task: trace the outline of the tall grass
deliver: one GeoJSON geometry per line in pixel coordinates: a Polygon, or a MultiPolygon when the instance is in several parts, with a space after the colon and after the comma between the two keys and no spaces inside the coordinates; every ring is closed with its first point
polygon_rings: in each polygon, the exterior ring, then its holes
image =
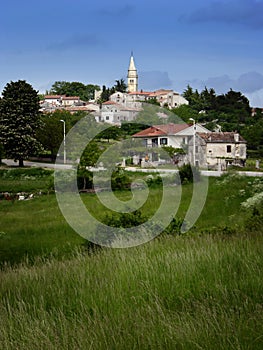
{"type": "Polygon", "coordinates": [[[143,246],[124,250],[116,250],[104,249],[93,255],[78,254],[70,260],[58,261],[52,258],[43,265],[40,261],[33,266],[23,264],[15,269],[8,268],[0,273],[1,282],[0,289],[1,300],[0,309],[0,341],[1,349],[169,349],[262,349],[263,301],[262,289],[263,271],[263,245],[262,236],[235,236],[231,237],[204,235],[199,237],[163,237],[143,246]]]}
{"type": "MultiPolygon", "coordinates": [[[[10,201],[0,200],[0,264],[5,261],[12,263],[18,263],[26,257],[32,261],[37,256],[48,256],[49,254],[63,257],[69,254],[75,247],[83,244],[84,240],[74,232],[64,219],[60,211],[54,194],[40,196],[28,201],[10,201]]],[[[241,206],[239,204],[251,195],[251,182],[256,180],[243,177],[237,177],[233,176],[220,179],[209,178],[209,190],[206,204],[201,215],[196,224],[197,231],[206,229],[229,226],[235,228],[241,227],[246,212],[240,212],[241,206]]],[[[96,195],[90,194],[82,194],[82,200],[90,212],[100,221],[104,219],[109,210],[102,205],[96,195]]],[[[142,209],[143,216],[151,216],[159,206],[162,196],[162,191],[159,187],[151,189],[149,197],[142,209]]],[[[179,209],[176,215],[179,218],[184,218],[191,200],[192,190],[192,184],[182,185],[182,196],[179,209]]],[[[121,191],[116,193],[123,201],[130,199],[130,192],[121,191]]],[[[26,181],[34,183],[31,179],[26,181]]]]}

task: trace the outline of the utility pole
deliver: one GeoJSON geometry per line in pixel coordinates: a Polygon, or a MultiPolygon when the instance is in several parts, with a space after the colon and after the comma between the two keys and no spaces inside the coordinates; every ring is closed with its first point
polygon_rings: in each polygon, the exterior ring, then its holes
{"type": "Polygon", "coordinates": [[[63,137],[64,153],[64,164],[66,164],[66,134],[65,125],[65,121],[61,119],[60,121],[63,123],[63,137]]]}
{"type": "Polygon", "coordinates": [[[196,124],[195,119],[191,118],[188,119],[192,121],[193,121],[193,162],[194,164],[192,165],[196,166],[196,124]]]}

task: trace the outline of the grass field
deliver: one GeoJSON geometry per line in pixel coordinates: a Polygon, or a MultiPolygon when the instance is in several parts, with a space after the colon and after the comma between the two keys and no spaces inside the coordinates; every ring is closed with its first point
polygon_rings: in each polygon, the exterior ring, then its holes
{"type": "MultiPolygon", "coordinates": [[[[84,240],[69,227],[59,210],[54,193],[43,195],[27,201],[0,201],[1,212],[0,257],[2,266],[0,272],[0,349],[20,349],[186,349],[263,349],[263,295],[262,291],[263,269],[263,237],[260,224],[254,228],[247,225],[248,214],[240,205],[256,193],[262,192],[262,180],[232,175],[218,179],[211,177],[206,205],[194,228],[185,235],[164,235],[144,245],[127,249],[98,249],[92,252],[85,249],[84,240]]],[[[94,194],[83,194],[81,199],[102,220],[105,213],[94,194]]],[[[183,218],[189,205],[192,191],[192,184],[183,185],[183,195],[177,216],[183,218]]],[[[143,209],[148,215],[160,201],[160,188],[152,188],[150,196],[143,209]]],[[[49,173],[42,177],[42,190],[48,189],[49,173]]],[[[117,192],[120,198],[129,199],[129,192],[117,192]]],[[[30,180],[32,192],[39,179],[35,174],[35,179],[30,180]]]]}
{"type": "Polygon", "coordinates": [[[199,237],[168,237],[159,239],[142,246],[125,250],[104,249],[96,254],[89,256],[79,253],[70,259],[61,261],[50,259],[44,263],[40,261],[33,266],[23,264],[15,269],[6,269],[0,273],[1,282],[0,291],[1,298],[0,311],[1,315],[0,326],[1,330],[0,339],[1,349],[172,349],[262,349],[263,340],[262,335],[263,315],[262,298],[262,262],[263,246],[262,236],[234,236],[226,238],[221,236],[204,235],[199,237]]]}

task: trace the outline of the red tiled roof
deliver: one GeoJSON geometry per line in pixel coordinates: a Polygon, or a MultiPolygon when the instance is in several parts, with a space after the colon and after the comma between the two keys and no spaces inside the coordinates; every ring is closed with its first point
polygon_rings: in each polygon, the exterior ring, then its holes
{"type": "Polygon", "coordinates": [[[71,107],[66,107],[66,110],[73,111],[91,111],[92,109],[86,106],[69,106],[71,107]]]}
{"type": "Polygon", "coordinates": [[[127,94],[132,95],[149,95],[153,93],[151,92],[141,91],[138,91],[134,92],[130,92],[127,94]]]}
{"type": "Polygon", "coordinates": [[[43,98],[48,99],[59,99],[63,96],[61,95],[45,95],[45,97],[43,98]]]}
{"type": "Polygon", "coordinates": [[[104,105],[117,105],[117,103],[113,101],[107,101],[102,103],[104,105]]]}
{"type": "Polygon", "coordinates": [[[180,131],[185,129],[189,127],[189,125],[185,123],[186,124],[178,124],[168,123],[170,124],[158,125],[154,125],[133,135],[133,137],[144,137],[148,136],[149,137],[165,135],[173,135],[179,132],[180,131]]]}
{"type": "Polygon", "coordinates": [[[205,142],[210,143],[208,142],[219,143],[231,143],[242,142],[242,143],[246,142],[244,138],[237,133],[233,132],[212,132],[210,133],[197,133],[197,135],[201,137],[205,142]],[[235,135],[238,135],[238,142],[235,138],[235,135]]]}
{"type": "Polygon", "coordinates": [[[62,96],[62,100],[79,100],[79,97],[77,96],[62,96]]]}

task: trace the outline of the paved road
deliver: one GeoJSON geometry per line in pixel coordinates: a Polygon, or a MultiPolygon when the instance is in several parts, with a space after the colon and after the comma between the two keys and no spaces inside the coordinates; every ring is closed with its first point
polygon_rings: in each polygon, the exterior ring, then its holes
{"type": "MultiPolygon", "coordinates": [[[[176,169],[152,169],[140,168],[140,169],[132,167],[126,167],[125,169],[129,171],[151,172],[175,173],[179,171],[176,169]]],[[[26,166],[33,167],[40,167],[53,169],[55,168],[55,164],[51,163],[45,163],[28,161],[24,161],[24,165],[26,166]]],[[[218,177],[226,173],[227,172],[221,171],[201,170],[201,174],[205,176],[214,176],[218,177]]],[[[256,177],[261,177],[263,176],[263,172],[243,171],[238,171],[235,173],[242,175],[256,177]]],[[[72,168],[72,164],[56,164],[56,169],[70,169],[72,168]]],[[[16,166],[18,165],[17,161],[16,163],[12,160],[8,159],[4,159],[1,161],[9,166],[16,166]]],[[[99,169],[93,169],[96,170],[101,170],[99,169]]]]}
{"type": "MultiPolygon", "coordinates": [[[[24,165],[28,167],[39,167],[53,169],[55,168],[55,164],[53,163],[34,162],[30,161],[24,161],[24,165]]],[[[9,166],[18,166],[18,162],[14,162],[13,160],[9,159],[3,159],[2,162],[9,166]]],[[[69,164],[56,164],[56,168],[59,169],[71,169],[73,165],[69,164]]]]}

